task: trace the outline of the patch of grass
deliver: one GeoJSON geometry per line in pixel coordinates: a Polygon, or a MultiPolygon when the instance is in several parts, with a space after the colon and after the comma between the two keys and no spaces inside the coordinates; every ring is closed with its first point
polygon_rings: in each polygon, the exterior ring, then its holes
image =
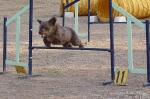
{"type": "Polygon", "coordinates": [[[58,59],[69,60],[73,58],[74,56],[75,58],[76,52],[69,52],[71,51],[61,52],[62,51],[58,52],[49,52],[51,51],[47,52],[49,51],[44,51],[44,54],[47,54],[44,56],[47,56],[48,60],[54,61],[58,61],[58,59]]]}
{"type": "Polygon", "coordinates": [[[59,57],[64,58],[68,58],[69,56],[69,58],[74,56],[76,54],[72,52],[66,52],[61,54],[60,53],[59,57]]]}
{"type": "Polygon", "coordinates": [[[49,74],[53,76],[58,76],[62,75],[62,72],[60,70],[56,69],[52,68],[54,69],[50,69],[46,72],[49,74]]]}
{"type": "Polygon", "coordinates": [[[8,86],[11,88],[24,86],[29,86],[29,84],[25,83],[12,83],[8,86]]]}

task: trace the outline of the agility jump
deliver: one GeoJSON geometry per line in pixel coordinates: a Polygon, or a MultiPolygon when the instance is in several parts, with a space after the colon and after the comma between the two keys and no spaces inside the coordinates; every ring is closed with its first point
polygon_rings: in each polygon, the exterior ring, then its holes
{"type": "MultiPolygon", "coordinates": [[[[19,58],[16,57],[16,62],[11,61],[7,60],[6,61],[7,47],[7,26],[9,22],[9,21],[13,21],[15,19],[19,20],[20,18],[15,16],[15,17],[10,20],[7,20],[7,18],[4,18],[4,31],[3,52],[3,73],[6,69],[6,64],[13,65],[24,66],[28,66],[28,74],[29,76],[33,76],[32,71],[32,50],[35,49],[52,49],[69,50],[84,50],[101,51],[105,51],[110,52],[111,66],[111,81],[103,83],[103,85],[105,85],[110,84],[114,82],[114,49],[114,41],[113,26],[112,11],[112,7],[113,7],[119,11],[122,12],[129,17],[130,17],[128,21],[127,22],[128,28],[129,26],[128,33],[131,33],[131,20],[138,24],[139,24],[139,21],[136,20],[136,18],[132,18],[130,15],[128,16],[126,11],[125,13],[121,10],[120,9],[122,8],[120,8],[111,1],[113,0],[109,0],[109,13],[110,23],[109,21],[110,27],[110,48],[74,48],[56,47],[52,47],[50,48],[42,46],[32,46],[32,39],[33,21],[33,0],[30,0],[29,6],[28,4],[25,8],[22,9],[25,9],[20,11],[22,12],[19,12],[19,16],[23,12],[29,9],[29,46],[28,48],[29,52],[28,63],[19,62],[19,58]]],[[[150,22],[146,21],[146,28],[147,40],[146,38],[147,44],[147,81],[148,84],[142,86],[149,86],[150,84],[150,78],[149,57],[150,56],[149,53],[150,49],[149,46],[150,42],[149,37],[149,23],[150,22]]],[[[90,34],[90,24],[94,24],[89,21],[90,15],[89,13],[88,15],[88,34],[90,34]]],[[[90,0],[88,0],[88,6],[89,10],[87,11],[90,11],[90,0]]],[[[145,29],[145,25],[142,24],[141,27],[145,29]]],[[[80,0],[73,0],[77,2],[80,0]]],[[[18,53],[16,53],[16,56],[18,56],[18,53]]],[[[88,39],[90,36],[91,35],[88,35],[88,39]]],[[[17,47],[16,48],[18,51],[17,47]]],[[[17,40],[17,37],[16,38],[17,40]]]]}
{"type": "MultiPolygon", "coordinates": [[[[3,57],[3,73],[6,69],[6,64],[13,65],[24,66],[28,66],[28,75],[31,76],[35,76],[32,73],[32,53],[33,49],[53,49],[68,50],[85,50],[100,51],[106,51],[111,53],[111,65],[112,71],[111,69],[112,73],[111,80],[109,83],[113,83],[114,75],[114,66],[113,68],[114,62],[113,63],[114,59],[114,49],[112,49],[113,47],[113,43],[112,45],[113,42],[111,42],[111,45],[112,48],[73,48],[57,47],[52,47],[50,48],[42,46],[43,47],[39,46],[32,46],[32,38],[33,22],[33,0],[30,0],[29,6],[28,4],[24,9],[25,10],[21,10],[19,13],[21,12],[22,15],[23,12],[29,9],[29,46],[28,48],[29,52],[28,63],[19,62],[19,58],[15,60],[17,61],[16,62],[10,61],[12,60],[8,60],[6,59],[7,49],[7,27],[8,21],[10,21],[9,19],[7,22],[7,18],[4,18],[4,44],[2,45],[4,45],[3,49],[4,47],[3,52],[4,52],[3,57]]],[[[17,18],[18,17],[14,17],[14,19],[12,20],[11,18],[11,22],[12,21],[17,18]]],[[[78,0],[75,0],[75,2],[78,2],[78,0]]],[[[17,13],[17,16],[21,15],[20,14],[18,15],[17,13]]],[[[110,40],[112,41],[114,39],[110,40]]],[[[18,47],[17,49],[19,49],[18,47]]],[[[17,54],[16,56],[18,56],[17,54]]],[[[16,38],[17,40],[17,37],[16,38]]]]}

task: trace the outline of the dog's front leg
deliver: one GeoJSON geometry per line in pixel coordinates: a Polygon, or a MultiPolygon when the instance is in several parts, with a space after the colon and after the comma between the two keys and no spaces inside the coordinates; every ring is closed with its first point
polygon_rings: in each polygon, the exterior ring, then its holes
{"type": "Polygon", "coordinates": [[[46,47],[51,47],[51,42],[50,42],[45,38],[47,37],[43,38],[43,41],[46,47]]]}

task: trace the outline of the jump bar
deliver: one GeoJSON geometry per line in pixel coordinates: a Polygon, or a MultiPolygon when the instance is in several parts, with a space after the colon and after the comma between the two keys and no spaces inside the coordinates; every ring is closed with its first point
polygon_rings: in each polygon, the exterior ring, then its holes
{"type": "MultiPolygon", "coordinates": [[[[89,22],[89,24],[108,24],[110,22],[89,22]]],[[[128,22],[112,22],[115,24],[126,24],[128,22]]],[[[132,22],[130,23],[134,24],[136,23],[132,22]]],[[[141,22],[145,24],[147,22],[141,22]]],[[[150,23],[150,22],[149,21],[149,23],[150,23]]]]}
{"type": "Polygon", "coordinates": [[[71,50],[89,50],[102,51],[106,51],[110,52],[110,49],[106,48],[76,48],[62,47],[52,47],[38,46],[33,46],[30,48],[35,49],[58,49],[71,50]]]}

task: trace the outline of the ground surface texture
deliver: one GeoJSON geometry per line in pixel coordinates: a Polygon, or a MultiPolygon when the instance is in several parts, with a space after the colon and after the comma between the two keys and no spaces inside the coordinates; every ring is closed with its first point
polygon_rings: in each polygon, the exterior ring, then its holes
{"type": "MultiPolygon", "coordinates": [[[[18,79],[18,76],[13,66],[7,65],[6,72],[0,76],[0,99],[149,99],[150,95],[149,88],[141,86],[147,82],[147,76],[140,74],[133,74],[129,73],[126,86],[117,86],[112,84],[105,86],[102,85],[103,82],[111,81],[110,68],[110,52],[94,51],[88,51],[58,50],[34,49],[33,52],[33,74],[42,74],[38,77],[30,77],[26,79],[18,79]]],[[[35,20],[40,19],[46,21],[55,15],[57,18],[57,23],[62,24],[62,18],[58,16],[59,10],[60,0],[34,0],[33,29],[33,45],[38,46],[44,46],[41,38],[38,33],[39,23],[35,20]]],[[[127,34],[126,30],[127,28],[126,24],[114,24],[114,29],[115,63],[115,67],[127,68],[128,64],[127,48],[127,34]]],[[[109,24],[98,24],[94,25],[91,25],[91,34],[89,44],[87,37],[80,37],[80,38],[86,48],[110,48],[109,24]]],[[[132,25],[133,31],[133,66],[136,68],[146,68],[146,54],[145,31],[136,25],[134,24],[132,25]]],[[[0,27],[1,31],[0,42],[1,50],[0,48],[1,68],[2,72],[3,46],[3,18],[7,17],[8,19],[16,13],[26,5],[28,4],[28,0],[0,0],[0,27]]],[[[28,31],[29,23],[29,12],[27,11],[21,15],[21,22],[20,47],[20,57],[19,57],[22,62],[28,62],[28,41],[29,35],[28,31]]],[[[15,60],[15,39],[15,28],[15,21],[8,26],[7,59],[10,60],[15,60]]],[[[87,16],[79,16],[79,33],[87,33],[87,16]]],[[[74,28],[74,18],[65,18],[65,25],[74,28]]],[[[26,68],[27,73],[29,68],[26,68]]]]}

